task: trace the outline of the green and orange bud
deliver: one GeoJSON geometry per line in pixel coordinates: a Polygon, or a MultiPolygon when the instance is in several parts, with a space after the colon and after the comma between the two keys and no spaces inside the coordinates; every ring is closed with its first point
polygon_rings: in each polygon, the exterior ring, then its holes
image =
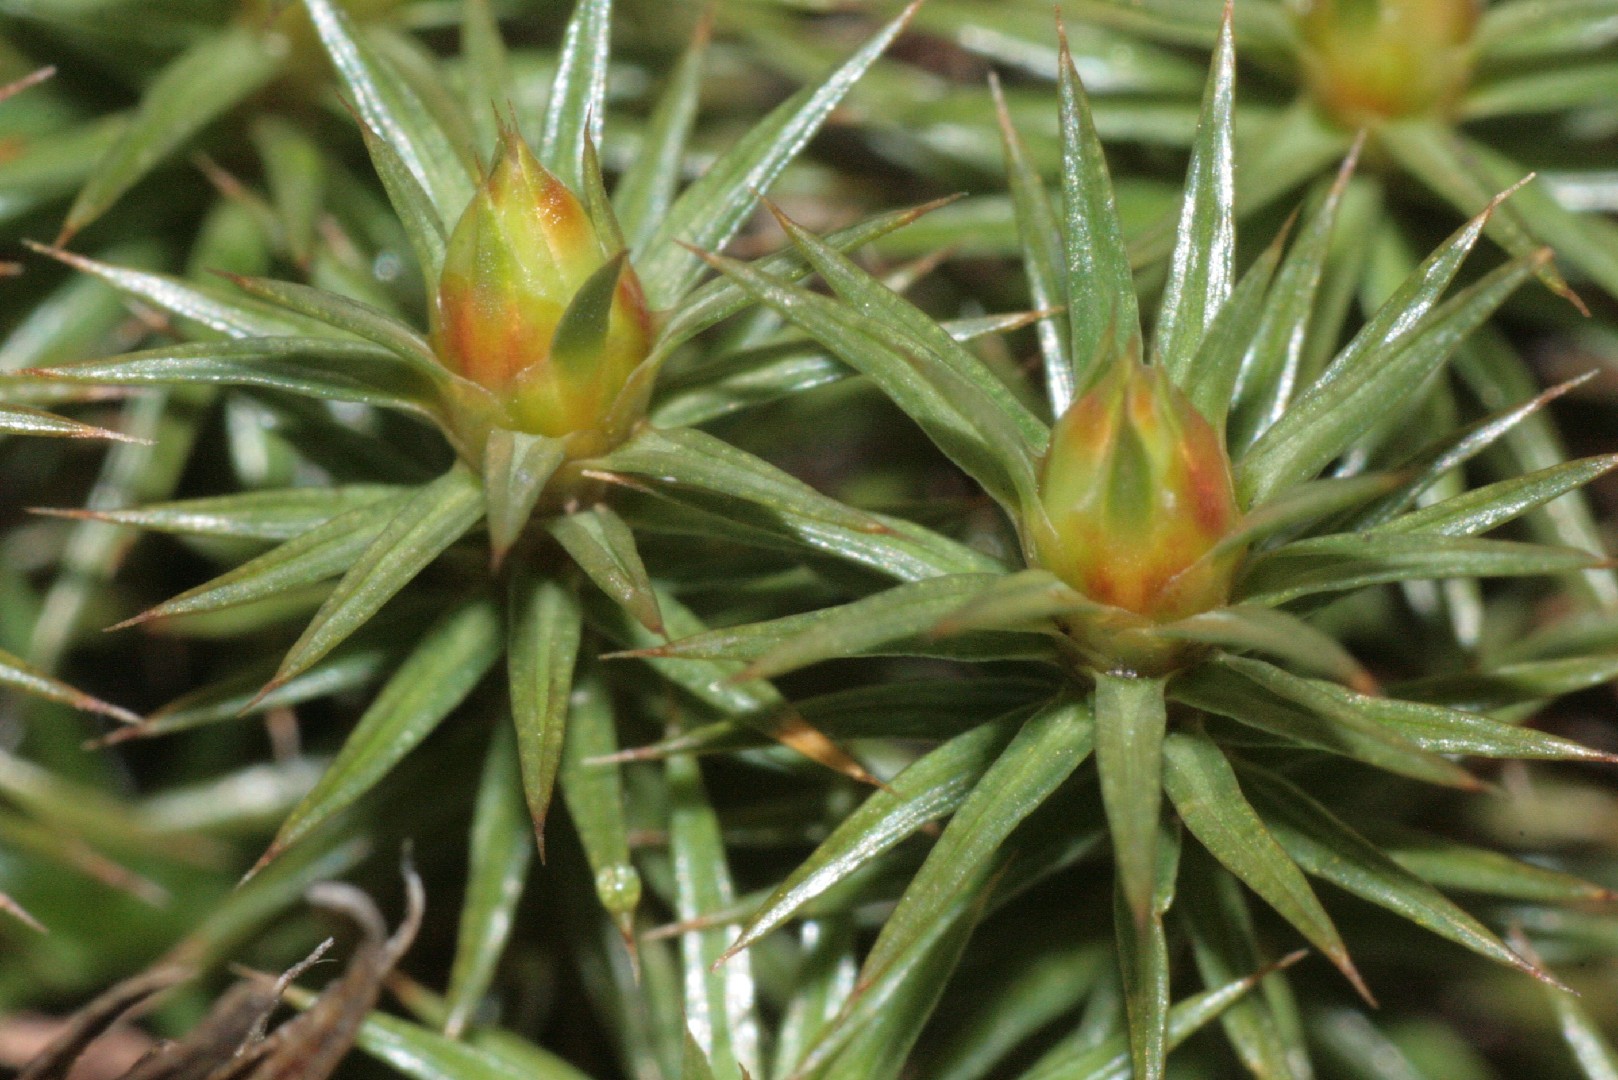
{"type": "Polygon", "coordinates": [[[1154,623],[1176,620],[1225,604],[1242,551],[1214,551],[1237,527],[1240,517],[1233,490],[1230,462],[1220,436],[1160,368],[1129,361],[1118,363],[1071,405],[1055,426],[1040,480],[1040,497],[1048,527],[1036,531],[1036,552],[1041,564],[1087,598],[1154,623]]]}
{"type": "Polygon", "coordinates": [[[1472,39],[1480,14],[1480,0],[1298,0],[1296,7],[1301,38],[1304,75],[1319,106],[1344,125],[1358,129],[1388,119],[1446,111],[1465,90],[1472,68],[1472,39]]]}
{"type": "Polygon", "coordinates": [[[517,431],[556,438],[599,431],[630,376],[650,351],[654,324],[636,276],[621,253],[610,252],[579,198],[540,164],[518,134],[507,133],[497,163],[464,212],[449,239],[435,303],[433,344],[440,361],[457,375],[485,389],[503,412],[498,425],[517,431]]]}

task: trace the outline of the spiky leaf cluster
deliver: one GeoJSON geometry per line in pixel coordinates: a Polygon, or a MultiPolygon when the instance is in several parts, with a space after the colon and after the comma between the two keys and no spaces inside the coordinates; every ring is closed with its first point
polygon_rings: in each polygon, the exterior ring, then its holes
{"type": "MultiPolygon", "coordinates": [[[[42,251],[140,312],[143,349],[74,344],[59,317],[49,349],[12,355],[43,395],[129,394],[123,429],[87,508],[8,540],[8,561],[37,534],[60,546],[18,565],[63,568],[42,599],[0,560],[26,618],[1,627],[2,679],[69,705],[103,708],[50,678],[72,647],[80,672],[188,666],[169,705],[118,720],[87,754],[53,713],[25,713],[21,752],[0,756],[0,880],[49,925],[0,976],[0,1002],[111,981],[153,958],[204,971],[230,957],[280,969],[317,938],[295,901],[309,885],[386,862],[409,835],[428,874],[429,933],[379,1009],[341,1032],[392,1073],[439,1080],[491,1077],[1090,1077],[1186,1075],[1502,1075],[1567,1059],[1548,1039],[1502,1051],[1442,1027],[1430,1002],[1462,985],[1494,1016],[1553,1015],[1587,1073],[1607,1067],[1600,994],[1577,1001],[1556,978],[1612,956],[1596,773],[1608,755],[1527,723],[1547,701],[1611,679],[1610,619],[1551,623],[1527,605],[1609,575],[1570,495],[1611,468],[1609,457],[1563,461],[1543,426],[1552,391],[1502,383],[1470,410],[1443,389],[1506,297],[1552,264],[1499,225],[1526,194],[1477,173],[1490,204],[1422,261],[1383,252],[1373,273],[1342,253],[1366,236],[1367,147],[1334,130],[1291,181],[1252,165],[1235,85],[1237,27],[1221,26],[1201,104],[1162,106],[1191,160],[1168,227],[1140,233],[1139,181],[1111,175],[1100,147],[1123,123],[1095,85],[1122,71],[1182,96],[1203,84],[1202,59],[1075,26],[1076,60],[1037,13],[1057,86],[1010,85],[993,126],[957,125],[958,148],[989,132],[1009,167],[1009,245],[1028,289],[1029,314],[989,315],[930,280],[934,310],[903,298],[937,257],[874,276],[856,256],[863,245],[968,238],[982,200],[873,217],[822,236],[768,202],[791,246],[752,263],[722,254],[823,123],[854,115],[891,151],[914,139],[908,81],[878,58],[915,11],[835,48],[802,32],[803,14],[765,0],[724,6],[720,21],[810,85],[756,107],[744,133],[704,131],[703,72],[732,57],[701,26],[643,125],[619,113],[614,37],[646,8],[580,0],[553,56],[507,50],[490,5],[305,3],[196,10],[150,57],[119,61],[151,88],[69,214],[86,232],[42,251]],[[467,312],[521,315],[446,343],[437,323],[463,223],[525,138],[593,239],[561,288],[507,300],[508,247],[467,312]],[[651,337],[584,449],[482,396],[556,351],[587,375],[625,279],[645,288],[651,337]],[[234,163],[263,154],[262,187],[208,166],[223,194],[181,265],[100,242],[213,118],[234,163]],[[309,78],[314,94],[201,94],[229,42],[255,55],[225,80],[309,78]],[[1253,187],[1272,202],[1331,160],[1288,229],[1247,213],[1253,187]],[[998,333],[1029,326],[1040,378],[1024,378],[998,333]],[[853,456],[841,440],[872,416],[881,453],[853,456]],[[1484,536],[1521,519],[1566,546],[1484,536]],[[1185,523],[1184,503],[1213,490],[1218,509],[1185,523]],[[1239,258],[1236,220],[1270,245],[1239,258]],[[75,903],[85,887],[128,894],[106,906],[75,903]],[[1363,321],[1343,315],[1355,282],[1366,283],[1363,321]],[[832,498],[764,459],[805,466],[832,498]],[[131,615],[103,645],[78,633],[131,615]],[[1389,1001],[1375,1021],[1355,993],[1389,1001]]],[[[1023,9],[934,2],[920,13],[926,30],[1022,26],[1023,9]]],[[[1141,24],[1203,25],[1195,4],[1141,8],[1141,24]]],[[[155,1022],[178,1034],[206,1005],[194,989],[155,1022]]],[[[530,229],[486,206],[504,238],[530,229]]],[[[956,178],[906,152],[934,186],[956,178]]]]}

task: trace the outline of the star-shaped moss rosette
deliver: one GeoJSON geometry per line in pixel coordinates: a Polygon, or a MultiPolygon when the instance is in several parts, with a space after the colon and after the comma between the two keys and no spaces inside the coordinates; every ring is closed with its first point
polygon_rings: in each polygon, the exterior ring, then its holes
{"type": "MultiPolygon", "coordinates": [[[[756,201],[910,16],[906,10],[826,78],[783,102],[682,191],[676,168],[694,119],[704,37],[673,74],[635,164],[608,197],[594,154],[603,123],[610,4],[593,0],[578,6],[534,148],[496,118],[486,94],[467,108],[489,111],[500,140],[482,174],[462,159],[434,114],[329,0],[311,0],[307,7],[343,78],[377,168],[432,290],[427,331],[353,298],[296,284],[242,276],[214,285],[100,263],[56,248],[50,253],[176,319],[196,340],[34,373],[75,384],[133,386],[231,385],[256,388],[276,410],[300,400],[359,403],[435,424],[442,443],[420,424],[375,418],[342,429],[321,460],[340,475],[365,471],[353,453],[408,469],[453,455],[455,463],[430,483],[300,487],[77,516],[183,534],[276,542],[270,551],[129,621],[143,624],[231,612],[233,633],[253,631],[322,596],[312,620],[282,661],[244,693],[244,676],[201,691],[115,739],[176,730],[239,712],[298,702],[375,676],[375,648],[402,660],[320,784],[290,816],[265,859],[278,855],[369,789],[506,657],[516,740],[496,743],[490,782],[520,784],[536,825],[542,826],[559,771],[610,909],[627,931],[638,894],[615,770],[584,770],[564,753],[563,730],[579,760],[617,747],[609,701],[591,667],[574,668],[582,639],[598,631],[633,646],[700,631],[699,620],[647,574],[633,533],[612,505],[616,480],[647,472],[695,504],[727,506],[740,534],[855,559],[891,581],[993,564],[960,544],[832,501],[767,464],[671,417],[692,421],[793,392],[806,374],[781,358],[822,351],[804,339],[748,343],[710,383],[685,381],[668,396],[654,392],[658,369],[697,334],[749,305],[745,291],[726,281],[697,288],[705,266],[685,245],[722,246],[756,210],[756,201]],[[439,615],[423,630],[421,604],[387,603],[433,565],[432,580],[457,583],[418,593],[439,615]],[[482,559],[461,542],[486,528],[482,559]]],[[[726,683],[726,667],[700,671],[669,669],[702,709],[767,715],[781,700],[766,682],[726,683]]],[[[826,764],[860,775],[856,763],[804,726],[771,722],[781,738],[826,764]]],[[[899,211],[845,229],[832,242],[851,248],[906,224],[920,211],[899,211]]],[[[499,35],[469,6],[484,62],[498,68],[499,35]]],[[[807,274],[802,258],[790,253],[764,262],[772,274],[807,274]]],[[[956,328],[966,337],[1022,321],[1014,316],[956,328]]]]}
{"type": "MultiPolygon", "coordinates": [[[[1596,210],[1611,204],[1603,138],[1616,71],[1611,10],[1600,3],[1501,3],[1482,8],[1473,0],[1323,0],[1312,4],[1258,0],[1233,6],[1238,52],[1253,73],[1232,118],[1240,218],[1272,216],[1299,187],[1332,173],[1363,128],[1368,137],[1364,164],[1345,192],[1339,229],[1317,291],[1318,321],[1346,325],[1388,294],[1431,241],[1436,207],[1450,206],[1458,223],[1536,169],[1547,170],[1489,218],[1490,236],[1519,258],[1544,243],[1558,256],[1537,273],[1573,303],[1544,296],[1537,305],[1518,305],[1522,317],[1606,354],[1605,330],[1582,316],[1557,267],[1569,268],[1579,289],[1618,295],[1618,227],[1596,210]]],[[[1092,93],[1096,125],[1104,142],[1130,145],[1132,162],[1174,161],[1195,135],[1205,50],[1215,42],[1222,6],[1219,1],[1159,4],[1084,0],[1061,6],[1072,23],[1072,51],[1092,93]]],[[[873,148],[934,183],[959,187],[1000,160],[994,96],[918,65],[889,58],[877,66],[850,97],[849,107],[873,148]]],[[[1046,102],[1057,69],[1049,3],[1030,0],[987,6],[964,0],[947,0],[924,8],[917,26],[1017,75],[1004,94],[1031,163],[1047,180],[1060,170],[1060,133],[1046,102]]],[[[1454,390],[1434,401],[1433,409],[1464,415],[1475,401],[1494,411],[1541,388],[1509,337],[1489,324],[1463,344],[1452,367],[1454,390]]],[[[1174,242],[1175,185],[1139,166],[1116,178],[1131,264],[1153,285],[1174,242]]],[[[966,198],[919,231],[895,236],[895,255],[919,245],[951,245],[975,254],[1006,253],[1019,247],[1010,198],[996,194],[966,198]]],[[[1601,551],[1600,530],[1581,496],[1573,496],[1529,517],[1528,526],[1545,541],[1601,551]]],[[[1510,468],[1529,472],[1557,463],[1566,449],[1547,412],[1518,424],[1491,462],[1509,454],[1510,468]]],[[[789,72],[803,70],[820,52],[765,19],[754,31],[762,54],[789,72]]],[[[1581,609],[1605,613],[1618,604],[1618,579],[1603,569],[1582,575],[1581,609]]],[[[1295,363],[1311,376],[1324,366],[1336,337],[1325,333],[1295,363]]],[[[1467,615],[1454,613],[1450,628],[1463,647],[1477,644],[1467,615]]]]}
{"type": "MultiPolygon", "coordinates": [[[[1237,49],[1256,74],[1236,108],[1237,167],[1248,177],[1237,205],[1243,216],[1272,203],[1333,168],[1360,129],[1370,132],[1375,171],[1387,176],[1385,207],[1369,208],[1372,217],[1396,222],[1406,209],[1419,216],[1427,207],[1412,200],[1406,178],[1467,216],[1478,212],[1492,195],[1536,169],[1553,170],[1490,221],[1490,235],[1517,256],[1548,243],[1566,264],[1609,294],[1618,294],[1618,226],[1578,207],[1603,205],[1605,164],[1600,115],[1611,106],[1618,53],[1610,6],[1596,2],[1531,0],[1252,0],[1234,5],[1237,49]]],[[[1194,135],[1198,62],[1186,53],[1214,47],[1221,17],[1221,3],[1135,3],[1085,0],[1061,6],[1074,28],[1073,50],[1091,86],[1103,139],[1186,148],[1194,135]]],[[[1047,36],[1051,5],[1019,0],[990,9],[959,0],[928,7],[921,25],[1023,73],[1055,78],[1055,52],[1047,36]]],[[[947,107],[889,64],[862,93],[881,87],[895,104],[885,113],[896,135],[987,165],[994,153],[993,106],[973,91],[958,91],[947,107]]],[[[1038,163],[1056,165],[1058,132],[1042,112],[1036,86],[1023,82],[1011,96],[1011,107],[1038,163]]],[[[1161,257],[1173,241],[1166,228],[1137,240],[1136,260],[1161,257]]]]}
{"type": "MultiPolygon", "coordinates": [[[[1061,54],[1061,203],[1050,204],[1008,123],[1005,145],[1035,302],[1061,306],[1039,335],[1053,429],[931,319],[782,214],[780,223],[834,296],[809,291],[761,268],[710,255],[724,277],[806,332],[879,388],[1000,505],[1021,544],[1023,567],[971,568],[924,577],[844,606],[724,629],[635,652],[665,662],[745,662],[738,679],[772,678],[826,660],[879,654],[1001,663],[997,678],[942,684],[935,698],[899,682],[799,709],[841,736],[924,736],[942,740],[874,794],[760,904],[738,914],[744,928],[726,955],[734,957],[935,818],[952,814],[864,958],[853,996],[786,1074],[810,1077],[876,1036],[906,1045],[921,1022],[903,1009],[942,985],[978,915],[1039,876],[1043,858],[1070,858],[1110,834],[1116,871],[1116,935],[1135,1077],[1162,1077],[1167,1049],[1186,1037],[1198,998],[1170,1008],[1168,909],[1186,911],[1205,980],[1242,973],[1235,956],[1259,954],[1238,888],[1231,907],[1174,905],[1182,825],[1201,847],[1190,883],[1241,882],[1370,996],[1310,877],[1320,878],[1505,966],[1549,979],[1421,875],[1394,860],[1285,774],[1326,754],[1411,780],[1468,791],[1482,786],[1457,757],[1610,761],[1610,755],[1464,707],[1444,693],[1387,694],[1312,614],[1331,600],[1382,583],[1568,573],[1603,561],[1577,550],[1479,536],[1613,469],[1612,457],[1572,461],[1477,488],[1442,489],[1463,465],[1544,406],[1548,393],[1454,433],[1410,425],[1422,395],[1469,333],[1547,261],[1543,250],[1516,257],[1450,293],[1500,198],[1422,261],[1319,373],[1305,378],[1287,359],[1312,335],[1313,301],[1354,161],[1314,194],[1289,245],[1283,233],[1238,280],[1234,260],[1237,197],[1232,182],[1234,53],[1227,22],[1208,82],[1166,285],[1148,345],[1096,127],[1071,58],[1061,54]],[[1007,840],[1030,819],[1071,847],[1060,857],[1007,840]],[[1267,402],[1250,439],[1236,439],[1234,401],[1267,402]]],[[[1255,1003],[1226,1027],[1244,1061],[1284,1052],[1286,1036],[1269,1003],[1255,1003]]],[[[1115,1047],[1091,1048],[1075,1033],[1029,1076],[1108,1076],[1115,1047]]],[[[733,720],[631,754],[653,756],[748,745],[751,739],[733,720]]]]}

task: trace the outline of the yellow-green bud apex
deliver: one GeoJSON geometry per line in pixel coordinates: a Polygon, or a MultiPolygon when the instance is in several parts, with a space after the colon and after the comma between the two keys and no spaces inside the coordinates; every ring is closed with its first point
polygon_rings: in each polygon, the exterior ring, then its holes
{"type": "Polygon", "coordinates": [[[1236,527],[1240,516],[1234,496],[1229,459],[1219,435],[1160,368],[1131,361],[1114,365],[1095,386],[1074,401],[1055,426],[1040,480],[1041,501],[1050,528],[1036,532],[1036,551],[1043,566],[1088,598],[1154,622],[1178,619],[1224,604],[1242,552],[1210,553],[1236,527]]]}
{"type": "Polygon", "coordinates": [[[502,427],[557,438],[599,428],[629,377],[649,352],[654,327],[639,282],[623,255],[608,252],[581,201],[539,163],[519,135],[507,134],[497,163],[461,217],[449,239],[439,284],[433,343],[440,360],[455,373],[488,390],[505,412],[502,427]]]}
{"type": "Polygon", "coordinates": [[[1479,17],[1479,0],[1299,0],[1297,7],[1304,75],[1319,106],[1346,126],[1357,128],[1390,118],[1444,111],[1460,96],[1470,75],[1472,59],[1471,39],[1479,17]]]}

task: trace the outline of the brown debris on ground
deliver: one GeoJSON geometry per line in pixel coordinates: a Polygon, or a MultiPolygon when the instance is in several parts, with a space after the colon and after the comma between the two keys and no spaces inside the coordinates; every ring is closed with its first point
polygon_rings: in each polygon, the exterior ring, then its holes
{"type": "MultiPolygon", "coordinates": [[[[157,1042],[124,1072],[96,1074],[109,1080],[326,1080],[350,1050],[363,1020],[375,1005],[383,983],[417,935],[424,907],[420,877],[406,868],[407,908],[403,921],[391,936],[375,903],[363,891],[342,883],[321,883],[307,893],[309,904],[347,918],[361,931],[361,939],[341,976],[330,984],[307,1010],[266,1031],[286,987],[320,958],[331,944],[329,938],[311,956],[278,978],[250,972],[224,992],[201,1022],[179,1040],[157,1042]]],[[[121,982],[68,1018],[48,1045],[25,1065],[16,1080],[76,1080],[109,1029],[149,1007],[162,993],[196,976],[195,970],[164,964],[121,982]]]]}

